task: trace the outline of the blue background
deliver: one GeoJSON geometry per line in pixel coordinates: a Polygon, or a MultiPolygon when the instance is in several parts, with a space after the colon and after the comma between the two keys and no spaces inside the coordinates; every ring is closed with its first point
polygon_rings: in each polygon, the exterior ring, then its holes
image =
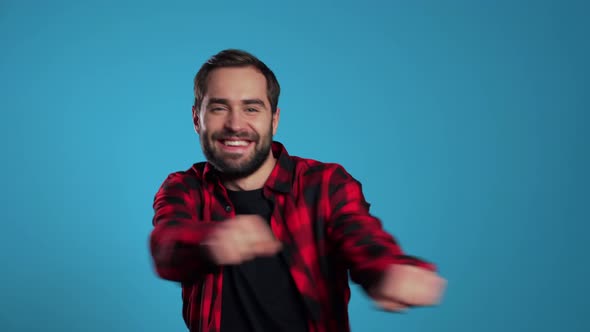
{"type": "Polygon", "coordinates": [[[589,176],[589,6],[582,1],[261,1],[239,2],[215,1],[4,1],[0,2],[1,211],[0,244],[0,331],[182,331],[180,287],[155,277],[147,249],[153,196],[166,175],[203,159],[191,122],[192,79],[202,62],[223,48],[243,48],[257,55],[275,71],[284,89],[280,101],[282,117],[277,138],[295,155],[340,163],[362,182],[374,212],[409,252],[436,262],[449,282],[448,293],[441,307],[420,309],[398,316],[377,311],[355,285],[350,307],[353,331],[590,331],[588,268],[589,176]]]}

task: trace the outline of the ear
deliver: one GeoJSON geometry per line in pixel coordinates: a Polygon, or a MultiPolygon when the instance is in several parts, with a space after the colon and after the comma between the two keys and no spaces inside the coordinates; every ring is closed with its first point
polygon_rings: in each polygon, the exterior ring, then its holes
{"type": "Polygon", "coordinates": [[[272,116],[272,128],[273,136],[276,135],[280,118],[280,107],[279,109],[278,106],[276,111],[272,116]]]}
{"type": "Polygon", "coordinates": [[[192,108],[193,125],[194,125],[195,132],[200,135],[200,124],[198,110],[197,110],[196,106],[193,105],[192,108]]]}

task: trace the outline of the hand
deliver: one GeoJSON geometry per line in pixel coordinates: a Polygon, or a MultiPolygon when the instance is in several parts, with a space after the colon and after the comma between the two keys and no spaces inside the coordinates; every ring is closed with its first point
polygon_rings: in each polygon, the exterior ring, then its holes
{"type": "Polygon", "coordinates": [[[438,304],[442,297],[443,292],[447,282],[435,273],[425,269],[408,265],[392,265],[385,271],[382,279],[378,285],[369,290],[369,295],[376,303],[381,308],[388,311],[402,311],[411,306],[430,306],[438,304]]]}
{"type": "Polygon", "coordinates": [[[220,223],[207,239],[204,244],[207,248],[212,259],[218,265],[235,265],[259,256],[271,256],[277,254],[283,245],[275,238],[267,222],[261,217],[257,215],[239,215],[234,218],[220,223]]]}

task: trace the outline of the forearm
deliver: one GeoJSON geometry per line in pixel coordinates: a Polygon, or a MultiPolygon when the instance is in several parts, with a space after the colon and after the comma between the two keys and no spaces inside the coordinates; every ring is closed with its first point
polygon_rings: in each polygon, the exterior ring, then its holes
{"type": "Polygon", "coordinates": [[[202,244],[214,226],[212,222],[201,222],[197,223],[187,222],[180,222],[176,220],[172,220],[168,222],[162,222],[155,227],[150,236],[150,248],[155,270],[160,277],[168,280],[181,282],[194,280],[206,273],[211,272],[214,267],[205,249],[202,244]]]}
{"type": "Polygon", "coordinates": [[[338,252],[349,268],[351,273],[351,279],[364,287],[369,287],[378,281],[385,270],[394,264],[415,266],[434,271],[436,267],[431,263],[405,253],[394,237],[383,229],[380,220],[366,213],[357,213],[346,215],[339,215],[338,219],[334,220],[331,235],[338,252]]]}
{"type": "Polygon", "coordinates": [[[407,255],[393,236],[384,230],[381,221],[369,212],[369,205],[365,200],[360,183],[345,172],[341,170],[333,174],[330,195],[330,216],[327,223],[329,240],[341,258],[349,268],[352,280],[364,287],[369,287],[378,281],[384,271],[393,264],[411,265],[435,271],[435,265],[417,258],[407,255]]]}
{"type": "Polygon", "coordinates": [[[202,245],[215,225],[213,222],[202,221],[198,217],[198,208],[201,204],[196,194],[191,191],[186,183],[186,178],[183,174],[173,173],[165,180],[155,196],[153,207],[154,211],[153,223],[154,227],[150,235],[149,244],[155,270],[160,277],[169,280],[181,282],[195,280],[212,269],[212,265],[202,245]]]}

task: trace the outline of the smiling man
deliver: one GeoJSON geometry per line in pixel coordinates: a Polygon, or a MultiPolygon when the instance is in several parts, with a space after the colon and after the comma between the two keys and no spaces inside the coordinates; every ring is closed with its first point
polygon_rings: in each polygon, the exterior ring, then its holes
{"type": "Polygon", "coordinates": [[[433,265],[404,253],[393,237],[383,230],[380,220],[371,215],[359,183],[342,166],[289,155],[285,147],[273,139],[279,125],[280,113],[278,106],[280,86],[273,72],[255,56],[241,50],[225,50],[210,58],[200,69],[194,80],[195,101],[192,109],[194,125],[207,161],[195,163],[190,169],[171,173],[165,180],[155,196],[153,225],[150,246],[156,272],[161,278],[182,283],[183,317],[189,331],[283,331],[336,332],[349,331],[348,304],[350,297],[348,277],[362,287],[381,309],[394,312],[413,307],[434,305],[439,302],[446,282],[436,274],[433,265]]]}

